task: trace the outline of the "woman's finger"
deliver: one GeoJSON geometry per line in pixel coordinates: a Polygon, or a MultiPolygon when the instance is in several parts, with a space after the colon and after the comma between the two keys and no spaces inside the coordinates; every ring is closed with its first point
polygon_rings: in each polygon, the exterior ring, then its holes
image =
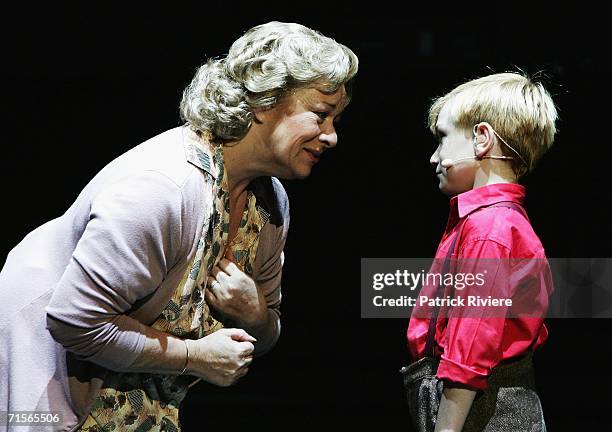
{"type": "Polygon", "coordinates": [[[206,289],[204,293],[204,297],[206,302],[209,306],[216,306],[217,304],[217,298],[213,291],[210,289],[206,289]]]}
{"type": "Polygon", "coordinates": [[[224,258],[219,261],[218,266],[218,267],[226,273],[231,276],[237,272],[240,272],[240,270],[235,263],[231,261],[226,258],[224,258]]]}
{"type": "MultiPolygon", "coordinates": [[[[231,280],[231,277],[226,273],[218,267],[215,267],[211,270],[212,278],[217,281],[223,285],[228,285],[231,280]]],[[[210,282],[211,284],[215,282],[210,282]]]]}
{"type": "Polygon", "coordinates": [[[209,275],[207,278],[206,285],[207,288],[213,289],[213,284],[218,281],[214,278],[215,277],[209,275]]]}

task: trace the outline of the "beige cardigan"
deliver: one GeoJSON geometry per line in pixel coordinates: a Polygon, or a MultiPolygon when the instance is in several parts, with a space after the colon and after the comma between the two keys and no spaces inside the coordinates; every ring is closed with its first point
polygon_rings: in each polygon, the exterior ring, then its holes
{"type": "MultiPolygon", "coordinates": [[[[0,411],[39,410],[63,412],[63,424],[52,430],[73,430],[87,414],[107,370],[138,372],[129,368],[143,348],[145,339],[139,328],[153,323],[167,303],[195,253],[198,240],[212,208],[212,179],[218,174],[212,171],[211,153],[192,131],[184,126],[169,130],[137,146],[111,162],[90,181],[66,213],[32,231],[10,252],[0,275],[0,411]],[[189,142],[198,144],[197,151],[187,151],[189,142]]],[[[258,178],[253,184],[258,201],[270,215],[262,231],[253,270],[253,278],[262,290],[276,318],[274,328],[260,341],[265,351],[274,345],[280,333],[280,317],[282,254],[289,223],[288,199],[280,182],[274,178],[258,178]]]]}

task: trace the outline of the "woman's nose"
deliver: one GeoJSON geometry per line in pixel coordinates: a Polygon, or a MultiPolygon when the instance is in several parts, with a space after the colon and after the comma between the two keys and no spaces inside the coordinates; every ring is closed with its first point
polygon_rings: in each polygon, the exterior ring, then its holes
{"type": "Polygon", "coordinates": [[[321,142],[325,143],[326,147],[331,148],[335,147],[337,144],[338,139],[336,131],[332,127],[331,131],[322,133],[320,134],[319,139],[321,142]]]}

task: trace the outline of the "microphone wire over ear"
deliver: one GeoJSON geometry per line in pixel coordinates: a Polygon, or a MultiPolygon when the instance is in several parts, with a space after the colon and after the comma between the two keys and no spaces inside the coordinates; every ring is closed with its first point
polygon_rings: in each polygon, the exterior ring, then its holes
{"type": "MultiPolygon", "coordinates": [[[[515,154],[528,170],[528,171],[532,168],[521,155],[518,151],[511,146],[491,127],[491,129],[498,139],[515,154]]],[[[501,159],[508,159],[512,161],[513,157],[501,156],[496,157],[491,156],[487,157],[482,157],[482,159],[486,158],[501,159]]],[[[479,124],[475,124],[473,128],[473,133],[476,140],[478,136],[477,129],[479,124]]]]}

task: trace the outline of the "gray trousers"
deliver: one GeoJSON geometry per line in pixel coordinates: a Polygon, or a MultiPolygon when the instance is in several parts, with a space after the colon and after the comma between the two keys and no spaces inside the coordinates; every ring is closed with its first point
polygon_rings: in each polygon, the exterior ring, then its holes
{"type": "MultiPolygon", "coordinates": [[[[478,391],[464,425],[462,432],[547,432],[540,401],[536,392],[533,372],[532,353],[519,360],[495,367],[488,380],[488,387],[483,391],[478,391]]],[[[436,376],[439,360],[426,357],[401,369],[407,394],[410,414],[417,432],[433,432],[444,385],[436,376]]]]}

